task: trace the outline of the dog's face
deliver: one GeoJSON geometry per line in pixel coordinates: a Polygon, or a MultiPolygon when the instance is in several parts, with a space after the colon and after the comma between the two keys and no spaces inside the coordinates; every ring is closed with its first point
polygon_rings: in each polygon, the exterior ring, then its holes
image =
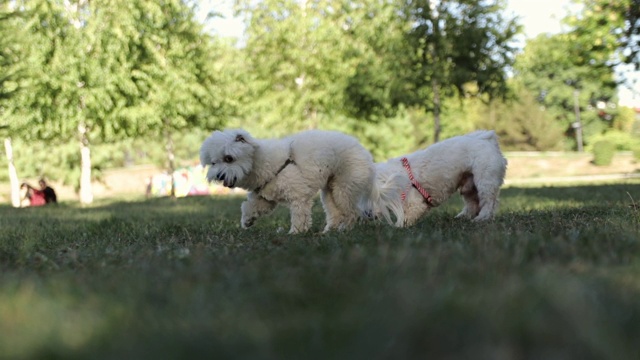
{"type": "Polygon", "coordinates": [[[200,150],[200,161],[203,166],[210,166],[206,176],[208,181],[222,181],[225,187],[233,188],[251,172],[253,165],[253,157],[255,150],[255,146],[254,139],[245,130],[227,130],[213,132],[203,143],[200,150]]]}

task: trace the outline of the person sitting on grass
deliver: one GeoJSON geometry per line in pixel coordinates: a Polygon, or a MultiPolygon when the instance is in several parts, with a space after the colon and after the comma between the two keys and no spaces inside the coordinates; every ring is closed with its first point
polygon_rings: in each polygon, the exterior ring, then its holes
{"type": "Polygon", "coordinates": [[[52,203],[57,203],[57,196],[54,189],[48,185],[44,179],[39,180],[40,189],[35,188],[26,182],[21,185],[21,188],[27,188],[26,196],[29,200],[29,206],[40,206],[52,203]]]}

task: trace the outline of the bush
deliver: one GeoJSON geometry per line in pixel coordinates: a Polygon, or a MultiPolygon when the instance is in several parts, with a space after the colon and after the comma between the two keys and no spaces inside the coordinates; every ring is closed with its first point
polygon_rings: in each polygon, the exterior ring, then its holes
{"type": "Polygon", "coordinates": [[[635,144],[632,148],[633,157],[635,161],[640,161],[640,144],[636,145],[635,144]]]}
{"type": "Polygon", "coordinates": [[[635,145],[637,145],[640,141],[640,137],[629,132],[624,132],[617,130],[612,129],[603,133],[589,138],[590,142],[594,144],[599,141],[607,141],[612,142],[615,146],[617,151],[632,151],[635,145]]]}
{"type": "Polygon", "coordinates": [[[593,163],[598,166],[606,166],[611,164],[614,155],[616,150],[616,147],[614,143],[606,140],[602,140],[597,142],[593,146],[593,150],[594,158],[593,163]]]}

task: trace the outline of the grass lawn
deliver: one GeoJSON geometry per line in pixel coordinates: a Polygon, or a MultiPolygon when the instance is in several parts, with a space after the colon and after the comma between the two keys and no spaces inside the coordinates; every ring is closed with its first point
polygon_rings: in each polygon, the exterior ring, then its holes
{"type": "Polygon", "coordinates": [[[640,359],[640,180],[619,184],[554,187],[511,187],[503,189],[498,219],[483,225],[453,218],[462,204],[457,196],[414,227],[402,230],[379,224],[363,224],[348,232],[322,235],[323,215],[319,202],[315,208],[313,233],[294,236],[276,230],[289,227],[288,212],[282,207],[247,231],[239,228],[241,198],[206,197],[103,202],[87,209],[63,203],[56,207],[17,209],[0,206],[0,358],[19,359],[229,359],[640,359]]]}

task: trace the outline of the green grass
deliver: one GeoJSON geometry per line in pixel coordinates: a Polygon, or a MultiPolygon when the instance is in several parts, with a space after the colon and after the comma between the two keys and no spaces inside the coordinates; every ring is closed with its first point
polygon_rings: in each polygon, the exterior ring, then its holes
{"type": "Polygon", "coordinates": [[[292,236],[275,231],[289,226],[288,212],[282,207],[247,231],[239,228],[241,198],[194,198],[104,202],[88,209],[64,203],[56,207],[26,209],[0,208],[0,358],[21,359],[186,359],[193,358],[228,359],[640,359],[640,206],[640,181],[621,184],[536,188],[505,187],[497,220],[483,225],[453,218],[461,206],[458,195],[411,229],[395,229],[385,225],[363,224],[346,233],[318,234],[324,224],[320,204],[314,208],[314,228],[311,234],[292,236]]]}

